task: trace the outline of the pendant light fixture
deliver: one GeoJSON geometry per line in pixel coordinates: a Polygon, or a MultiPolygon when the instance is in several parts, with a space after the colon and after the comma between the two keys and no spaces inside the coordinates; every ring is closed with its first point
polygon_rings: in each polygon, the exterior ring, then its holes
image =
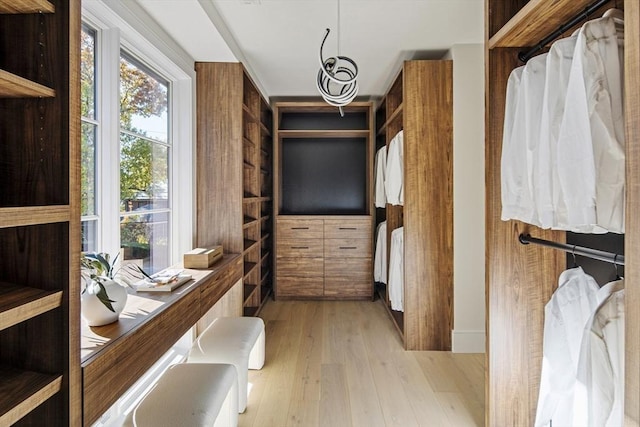
{"type": "Polygon", "coordinates": [[[341,115],[344,116],[342,107],[345,106],[354,100],[358,92],[358,87],[356,79],[358,74],[358,68],[355,62],[351,58],[340,55],[340,0],[337,0],[337,33],[338,51],[336,56],[323,59],[323,47],[331,30],[327,28],[320,47],[319,58],[321,67],[318,72],[317,79],[317,87],[324,100],[329,104],[338,107],[341,115]]]}

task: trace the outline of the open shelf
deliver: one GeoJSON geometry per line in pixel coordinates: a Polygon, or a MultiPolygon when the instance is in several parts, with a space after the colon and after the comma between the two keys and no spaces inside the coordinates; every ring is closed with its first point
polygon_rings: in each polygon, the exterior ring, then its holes
{"type": "Polygon", "coordinates": [[[269,136],[271,136],[271,133],[267,127],[264,123],[260,122],[261,129],[263,133],[269,136]]]}
{"type": "Polygon", "coordinates": [[[42,13],[55,13],[55,6],[47,0],[0,0],[0,14],[19,14],[42,13]]]}
{"type": "Polygon", "coordinates": [[[257,307],[251,306],[249,307],[244,307],[243,310],[243,315],[246,317],[254,317],[258,311],[260,307],[257,307]]]}
{"type": "Polygon", "coordinates": [[[260,284],[261,283],[262,285],[268,277],[270,273],[270,271],[268,270],[262,275],[261,280],[260,284]]]}
{"type": "Polygon", "coordinates": [[[22,98],[55,97],[55,90],[52,89],[40,84],[0,69],[0,98],[22,98]]]}
{"type": "Polygon", "coordinates": [[[62,376],[56,375],[48,375],[35,372],[19,370],[5,366],[0,366],[0,426],[11,425],[15,423],[52,396],[61,390],[62,376]]]}
{"type": "Polygon", "coordinates": [[[529,0],[506,24],[489,39],[488,45],[489,49],[500,47],[522,47],[533,46],[545,37],[557,29],[571,18],[585,9],[594,0],[529,0]]]}
{"type": "Polygon", "coordinates": [[[247,161],[243,161],[243,167],[246,169],[252,170],[255,169],[255,166],[247,161]]]}
{"type": "Polygon", "coordinates": [[[391,115],[383,124],[379,130],[378,129],[377,135],[380,135],[385,132],[388,125],[398,118],[402,112],[403,108],[403,104],[401,102],[391,115]]]}
{"type": "Polygon", "coordinates": [[[62,291],[48,291],[27,287],[18,286],[4,283],[0,283],[0,330],[3,330],[14,325],[32,318],[61,306],[62,302],[62,291]]]}
{"type": "Polygon", "coordinates": [[[369,134],[369,130],[279,130],[278,134],[280,138],[355,138],[366,138],[369,134]]]}
{"type": "Polygon", "coordinates": [[[249,284],[245,284],[243,285],[244,289],[244,301],[243,305],[247,304],[253,297],[258,290],[258,286],[256,285],[249,284]]]}
{"type": "Polygon", "coordinates": [[[258,263],[252,262],[246,262],[245,260],[244,267],[244,276],[245,278],[256,268],[257,264],[258,263]]]}
{"type": "Polygon", "coordinates": [[[68,205],[60,205],[58,206],[45,206],[23,207],[14,207],[0,208],[0,228],[16,227],[43,224],[62,222],[68,222],[70,219],[70,210],[68,205]]]}
{"type": "Polygon", "coordinates": [[[243,137],[243,143],[248,146],[252,148],[255,148],[255,143],[249,139],[245,137],[243,137]]]}
{"type": "Polygon", "coordinates": [[[270,236],[270,234],[268,233],[264,233],[261,237],[261,242],[263,242],[267,240],[270,236]]]}
{"type": "Polygon", "coordinates": [[[249,239],[244,239],[244,251],[245,253],[249,251],[251,249],[257,244],[257,241],[249,239]]]}
{"type": "Polygon", "coordinates": [[[260,122],[258,118],[255,116],[247,105],[243,103],[243,111],[250,119],[250,121],[255,122],[260,122]]]}
{"type": "Polygon", "coordinates": [[[256,224],[258,221],[257,219],[249,216],[244,216],[243,223],[243,228],[245,229],[251,226],[256,224]]]}

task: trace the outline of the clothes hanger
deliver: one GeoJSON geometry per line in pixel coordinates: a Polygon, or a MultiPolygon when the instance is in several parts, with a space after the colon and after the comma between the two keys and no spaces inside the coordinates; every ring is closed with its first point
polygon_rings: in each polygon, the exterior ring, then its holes
{"type": "Polygon", "coordinates": [[[576,245],[574,244],[572,249],[573,263],[573,268],[577,268],[578,267],[576,258],[575,251],[576,245]]]}
{"type": "Polygon", "coordinates": [[[621,278],[619,274],[618,269],[617,260],[618,254],[616,254],[615,253],[613,262],[615,271],[615,280],[621,280],[621,278]]]}

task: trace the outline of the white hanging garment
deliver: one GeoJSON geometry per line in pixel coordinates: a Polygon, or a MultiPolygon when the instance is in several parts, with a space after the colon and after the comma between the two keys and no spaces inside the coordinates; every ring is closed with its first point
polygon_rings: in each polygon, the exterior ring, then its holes
{"type": "Polygon", "coordinates": [[[567,37],[553,43],[548,54],[546,66],[546,73],[540,127],[540,139],[536,162],[540,169],[538,173],[534,174],[534,197],[536,201],[539,222],[541,227],[546,229],[551,228],[567,229],[567,215],[564,200],[558,180],[556,150],[562,117],[564,113],[568,82],[577,36],[567,37]]]}
{"type": "Polygon", "coordinates": [[[387,155],[387,165],[385,175],[385,184],[387,203],[394,205],[403,205],[404,196],[403,198],[404,188],[403,182],[404,176],[403,167],[403,151],[404,147],[403,138],[403,132],[402,130],[392,138],[389,145],[387,155]]]}
{"type": "Polygon", "coordinates": [[[523,195],[523,188],[526,182],[526,160],[524,140],[514,140],[514,128],[523,108],[519,103],[519,97],[522,75],[524,66],[515,69],[511,72],[507,82],[505,108],[505,116],[503,128],[503,136],[501,158],[501,196],[502,208],[501,219],[505,221],[522,217],[521,199],[523,195]]]}
{"type": "Polygon", "coordinates": [[[566,108],[562,120],[557,147],[557,157],[559,182],[567,210],[568,224],[572,229],[583,232],[602,232],[606,230],[618,233],[624,233],[624,189],[625,177],[623,101],[622,94],[622,72],[617,18],[610,16],[586,22],[578,33],[567,90],[566,108]]]}
{"type": "Polygon", "coordinates": [[[378,225],[376,235],[376,242],[374,258],[374,281],[387,284],[387,222],[383,221],[378,225]]]}
{"type": "Polygon", "coordinates": [[[624,302],[624,283],[622,279],[611,283],[602,288],[598,299],[604,299],[588,321],[584,332],[577,375],[578,382],[586,394],[588,403],[587,410],[582,412],[583,418],[579,420],[582,425],[587,425],[591,427],[618,427],[624,425],[624,361],[625,357],[624,302]]]}
{"type": "Polygon", "coordinates": [[[386,144],[376,152],[375,161],[375,206],[379,208],[384,208],[386,205],[385,180],[385,176],[387,160],[387,149],[386,144]]]}
{"type": "Polygon", "coordinates": [[[543,347],[543,358],[540,389],[535,422],[535,427],[548,426],[552,420],[554,426],[574,426],[575,403],[574,394],[583,331],[586,323],[598,304],[597,295],[599,288],[595,280],[584,272],[580,266],[565,271],[559,276],[558,287],[545,307],[545,313],[543,347]]]}
{"type": "Polygon", "coordinates": [[[404,259],[403,226],[392,231],[391,236],[390,258],[389,267],[389,284],[388,282],[390,304],[392,310],[403,311],[404,291],[404,259]]]}

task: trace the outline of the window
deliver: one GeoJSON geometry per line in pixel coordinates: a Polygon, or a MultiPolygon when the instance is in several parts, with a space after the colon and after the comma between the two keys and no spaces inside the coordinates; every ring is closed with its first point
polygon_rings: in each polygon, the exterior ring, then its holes
{"type": "Polygon", "coordinates": [[[138,264],[150,272],[157,272],[181,260],[183,254],[192,248],[193,171],[193,83],[195,76],[192,59],[184,51],[180,54],[154,39],[155,35],[138,21],[138,15],[129,15],[128,4],[118,4],[119,12],[133,19],[139,28],[133,26],[104,2],[84,2],[81,44],[82,124],[82,167],[81,172],[82,250],[106,252],[113,257],[120,253],[120,260],[138,264]],[[176,170],[189,172],[175,174],[176,170]]]}
{"type": "Polygon", "coordinates": [[[81,35],[81,124],[82,128],[81,139],[81,233],[82,251],[97,251],[97,232],[99,219],[96,206],[96,153],[97,131],[99,124],[96,117],[96,31],[83,24],[81,35]]]}
{"type": "Polygon", "coordinates": [[[170,186],[169,161],[171,146],[169,135],[169,83],[126,53],[122,53],[120,59],[120,233],[123,260],[134,261],[148,270],[154,272],[169,266],[169,245],[170,207],[169,192],[170,186]]]}

